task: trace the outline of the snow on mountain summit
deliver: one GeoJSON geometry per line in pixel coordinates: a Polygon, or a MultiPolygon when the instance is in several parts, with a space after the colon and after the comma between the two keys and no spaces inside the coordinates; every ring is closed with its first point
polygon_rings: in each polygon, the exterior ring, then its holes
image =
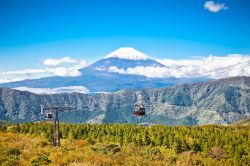
{"type": "Polygon", "coordinates": [[[133,48],[129,47],[122,47],[112,52],[106,56],[104,57],[107,58],[113,58],[111,57],[116,58],[122,59],[137,60],[144,60],[149,58],[148,56],[141,52],[133,48]]]}

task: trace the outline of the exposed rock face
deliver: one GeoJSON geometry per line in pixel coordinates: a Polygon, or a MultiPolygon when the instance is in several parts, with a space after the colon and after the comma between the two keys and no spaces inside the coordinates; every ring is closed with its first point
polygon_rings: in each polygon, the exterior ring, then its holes
{"type": "Polygon", "coordinates": [[[231,78],[199,83],[178,85],[170,88],[152,89],[147,89],[138,91],[122,90],[115,93],[88,95],[80,94],[76,93],[68,94],[42,95],[36,95],[28,92],[24,92],[5,88],[0,89],[0,120],[7,120],[15,122],[22,122],[43,120],[43,115],[41,115],[41,104],[47,106],[69,106],[75,109],[71,112],[66,112],[60,113],[60,119],[65,122],[82,123],[141,123],[156,124],[179,125],[212,124],[228,124],[250,115],[250,77],[235,77],[231,78]],[[138,118],[133,115],[134,103],[143,103],[146,109],[146,116],[138,118]]]}

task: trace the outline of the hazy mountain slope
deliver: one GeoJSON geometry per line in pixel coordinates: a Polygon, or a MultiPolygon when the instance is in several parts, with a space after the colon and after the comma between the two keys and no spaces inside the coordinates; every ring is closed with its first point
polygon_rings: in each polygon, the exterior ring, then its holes
{"type": "Polygon", "coordinates": [[[238,125],[245,126],[250,125],[250,117],[242,119],[238,121],[237,121],[231,125],[238,125]]]}
{"type": "Polygon", "coordinates": [[[42,88],[54,88],[72,86],[82,86],[87,88],[91,93],[102,92],[112,92],[123,89],[135,89],[154,88],[158,88],[170,86],[183,83],[198,82],[208,80],[207,78],[172,78],[174,77],[166,78],[148,78],[144,76],[113,73],[105,71],[91,70],[88,67],[87,69],[81,69],[82,75],[77,77],[61,77],[57,76],[53,77],[49,77],[38,79],[20,81],[8,83],[0,84],[0,87],[11,88],[19,87],[42,88]]]}
{"type": "Polygon", "coordinates": [[[232,123],[244,117],[249,116],[250,112],[250,77],[235,77],[232,78],[217,80],[201,83],[197,83],[180,85],[169,88],[155,89],[147,89],[139,91],[125,90],[119,91],[115,93],[91,95],[85,95],[76,93],[68,94],[44,95],[37,95],[27,92],[23,92],[15,90],[3,88],[0,91],[0,110],[1,120],[9,119],[16,122],[21,121],[34,121],[42,119],[40,112],[40,104],[49,106],[52,105],[66,105],[74,107],[75,111],[68,113],[61,113],[61,121],[80,123],[138,123],[156,123],[172,125],[184,124],[185,125],[214,123],[217,124],[225,124],[232,123]],[[133,107],[136,102],[143,102],[146,108],[147,114],[145,117],[139,118],[133,116],[133,107]]]}
{"type": "Polygon", "coordinates": [[[108,58],[102,59],[98,61],[86,68],[90,69],[94,69],[99,68],[99,69],[108,68],[114,66],[118,67],[119,68],[127,69],[128,68],[132,68],[138,66],[142,66],[146,67],[149,66],[160,67],[164,67],[164,65],[156,61],[151,59],[139,60],[122,59],[111,57],[112,58],[108,58]]]}

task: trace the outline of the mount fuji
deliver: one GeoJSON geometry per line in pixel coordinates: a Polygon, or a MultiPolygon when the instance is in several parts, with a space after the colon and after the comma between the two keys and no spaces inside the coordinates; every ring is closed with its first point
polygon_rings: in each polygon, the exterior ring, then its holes
{"type": "Polygon", "coordinates": [[[163,78],[152,78],[141,75],[135,73],[131,73],[125,72],[132,68],[141,67],[167,67],[162,64],[152,59],[148,56],[141,52],[133,48],[127,47],[122,47],[112,52],[103,58],[92,64],[84,68],[80,69],[81,75],[73,77],[66,77],[58,76],[46,77],[38,79],[32,79],[26,80],[0,84],[0,87],[11,88],[23,91],[28,91],[39,94],[72,93],[70,92],[87,93],[107,93],[116,91],[124,89],[134,89],[157,88],[166,87],[178,84],[193,82],[197,82],[206,81],[208,78],[177,78],[173,77],[163,78]]]}

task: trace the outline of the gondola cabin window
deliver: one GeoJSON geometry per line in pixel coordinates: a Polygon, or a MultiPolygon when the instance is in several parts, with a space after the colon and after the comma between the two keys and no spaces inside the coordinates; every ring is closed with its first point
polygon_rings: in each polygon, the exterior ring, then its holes
{"type": "Polygon", "coordinates": [[[53,117],[52,113],[48,113],[47,116],[48,119],[54,118],[53,117]]]}

